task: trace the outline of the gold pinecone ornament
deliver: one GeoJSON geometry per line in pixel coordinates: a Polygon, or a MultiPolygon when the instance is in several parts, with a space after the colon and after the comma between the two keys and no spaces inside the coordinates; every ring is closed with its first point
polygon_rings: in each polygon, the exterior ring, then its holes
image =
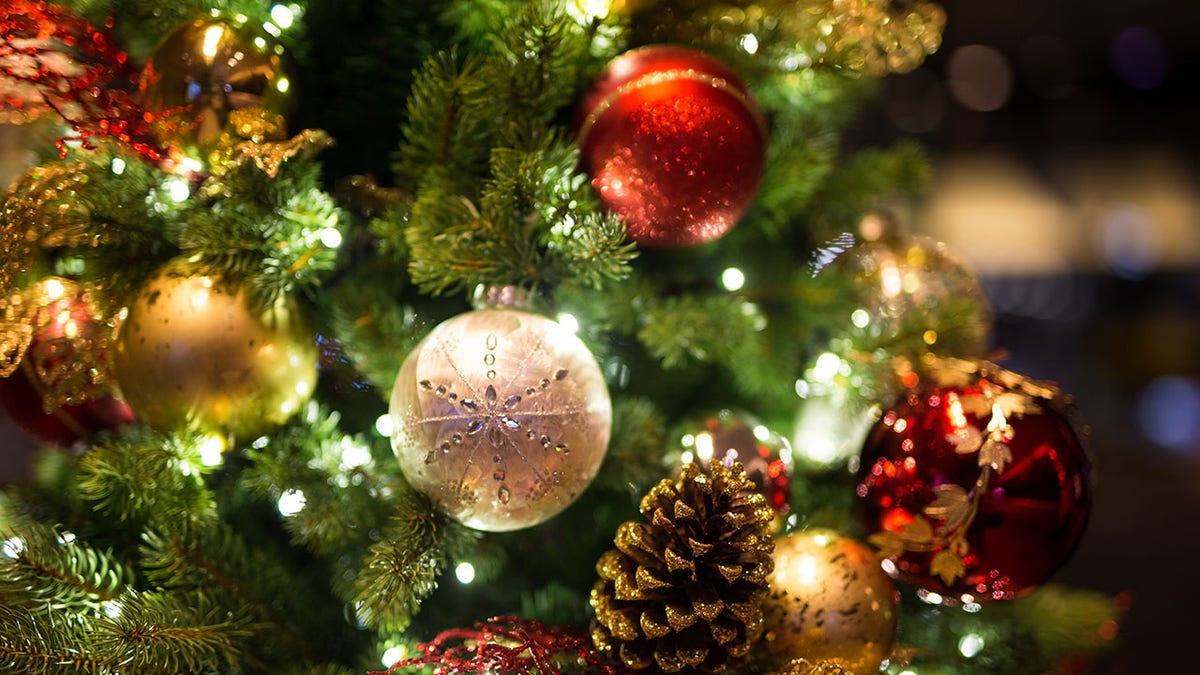
{"type": "Polygon", "coordinates": [[[606,552],[597,563],[599,578],[590,595],[596,615],[591,636],[598,650],[617,653],[622,664],[632,669],[671,673],[711,673],[746,654],[763,632],[763,614],[760,606],[773,565],[774,542],[768,530],[774,511],[747,477],[742,465],[714,463],[705,473],[695,464],[684,465],[679,481],[664,480],[643,497],[639,508],[648,522],[627,521],[619,527],[615,539],[616,549],[606,552]]]}

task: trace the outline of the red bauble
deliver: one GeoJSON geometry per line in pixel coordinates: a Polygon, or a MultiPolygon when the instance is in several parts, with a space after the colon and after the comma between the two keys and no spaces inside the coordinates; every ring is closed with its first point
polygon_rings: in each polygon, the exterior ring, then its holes
{"type": "Polygon", "coordinates": [[[7,377],[0,377],[0,406],[21,429],[39,441],[65,446],[90,438],[96,432],[132,423],[134,416],[129,406],[119,397],[111,383],[108,360],[113,331],[112,325],[96,315],[88,293],[67,280],[49,278],[35,284],[27,296],[34,309],[29,316],[31,334],[22,358],[7,377]]]}
{"type": "Polygon", "coordinates": [[[686,454],[683,458],[685,462],[695,462],[707,474],[712,462],[721,462],[727,466],[736,461],[744,467],[747,477],[765,498],[778,517],[782,518],[789,513],[793,459],[789,440],[761,424],[750,415],[727,409],[723,409],[706,417],[698,424],[699,428],[684,435],[680,443],[686,454]]]}
{"type": "Polygon", "coordinates": [[[46,412],[43,406],[42,386],[35,384],[37,375],[26,363],[19,370],[7,378],[0,378],[0,406],[18,427],[37,440],[62,446],[68,446],[78,441],[89,438],[99,431],[116,428],[134,422],[134,415],[126,402],[112,393],[104,394],[78,404],[67,404],[46,412]]]}
{"type": "Polygon", "coordinates": [[[608,64],[583,99],[580,107],[579,138],[583,161],[603,204],[626,221],[630,237],[643,246],[682,247],[711,241],[727,233],[753,201],[763,171],[765,135],[763,118],[743,81],[724,64],[698,51],[676,46],[650,46],[627,52],[608,64]]]}
{"type": "Polygon", "coordinates": [[[1073,421],[1073,409],[1054,387],[1030,381],[987,362],[942,360],[920,385],[905,392],[874,426],[864,445],[857,488],[871,542],[881,549],[885,569],[896,577],[955,601],[972,602],[1015,598],[1047,580],[1069,557],[1083,533],[1091,508],[1090,462],[1073,421]]]}

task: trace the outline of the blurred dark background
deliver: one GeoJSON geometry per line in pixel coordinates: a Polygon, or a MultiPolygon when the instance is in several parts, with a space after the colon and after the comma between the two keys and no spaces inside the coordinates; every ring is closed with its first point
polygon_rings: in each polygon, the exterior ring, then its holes
{"type": "MultiPolygon", "coordinates": [[[[929,200],[910,216],[909,228],[944,240],[982,277],[996,316],[993,345],[1009,354],[1005,365],[1038,378],[1055,380],[1074,395],[1091,429],[1091,448],[1096,464],[1097,498],[1091,526],[1074,558],[1056,580],[1121,595],[1132,602],[1120,630],[1118,647],[1095,664],[1096,673],[1190,672],[1193,668],[1193,610],[1200,605],[1194,562],[1200,555],[1200,365],[1200,140],[1196,85],[1200,78],[1200,2],[1189,0],[1009,0],[1005,2],[943,1],[949,17],[943,48],[916,72],[887,79],[882,94],[852,127],[850,142],[877,144],[908,136],[928,147],[937,171],[929,200]]],[[[0,419],[0,484],[23,474],[25,450],[21,434],[0,419]]],[[[21,128],[0,125],[0,180],[12,180],[25,153],[21,128]]]]}
{"type": "Polygon", "coordinates": [[[981,276],[996,315],[993,345],[1007,352],[1009,368],[1058,382],[1075,397],[1090,430],[1098,496],[1089,530],[1075,556],[1055,580],[1118,594],[1130,602],[1115,649],[1094,664],[1096,673],[1195,673],[1194,611],[1200,604],[1194,564],[1200,553],[1200,361],[1200,93],[1200,3],[1191,0],[942,2],[949,16],[943,47],[917,72],[887,79],[883,93],[855,126],[854,135],[873,143],[914,136],[931,151],[937,169],[933,191],[908,225],[947,242],[981,276]]]}

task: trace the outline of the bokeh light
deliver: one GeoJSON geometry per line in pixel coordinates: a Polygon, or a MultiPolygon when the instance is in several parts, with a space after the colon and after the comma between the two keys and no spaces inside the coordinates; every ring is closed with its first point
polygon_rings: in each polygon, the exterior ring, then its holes
{"type": "Polygon", "coordinates": [[[947,68],[947,85],[953,97],[964,107],[972,110],[984,112],[998,110],[1008,102],[1013,90],[1013,75],[1012,68],[1007,58],[995,48],[983,45],[969,45],[958,48],[950,55],[947,68]]]}
{"type": "Polygon", "coordinates": [[[1115,73],[1126,84],[1137,89],[1151,89],[1160,86],[1166,78],[1168,66],[1168,55],[1166,47],[1161,38],[1151,30],[1141,27],[1132,27],[1121,30],[1113,39],[1110,50],[1111,63],[1115,73]]]}

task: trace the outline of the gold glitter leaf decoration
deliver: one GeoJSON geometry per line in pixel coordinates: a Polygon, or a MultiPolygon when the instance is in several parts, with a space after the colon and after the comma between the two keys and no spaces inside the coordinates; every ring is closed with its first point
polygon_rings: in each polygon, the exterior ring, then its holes
{"type": "Polygon", "coordinates": [[[101,233],[94,232],[87,210],[75,197],[77,190],[86,180],[81,165],[38,167],[26,173],[13,187],[0,212],[0,250],[4,250],[4,258],[0,266],[0,296],[11,295],[16,278],[31,266],[39,249],[80,245],[94,239],[98,241],[101,233]]]}

